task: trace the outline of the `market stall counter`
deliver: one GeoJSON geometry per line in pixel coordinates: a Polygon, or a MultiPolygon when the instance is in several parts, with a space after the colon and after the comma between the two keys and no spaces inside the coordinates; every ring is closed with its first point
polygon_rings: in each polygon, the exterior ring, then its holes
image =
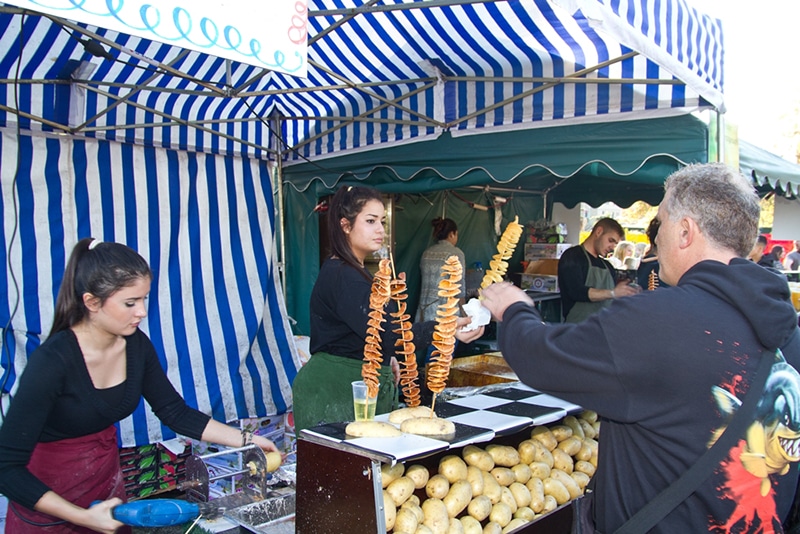
{"type": "MultiPolygon", "coordinates": [[[[407,532],[407,521],[441,527],[441,521],[461,521],[465,532],[481,532],[490,523],[494,523],[498,533],[568,533],[571,527],[574,501],[581,497],[596,464],[598,422],[595,415],[581,420],[575,415],[588,414],[581,407],[513,382],[474,388],[454,388],[435,404],[435,415],[453,422],[456,428],[454,435],[438,438],[405,433],[393,438],[351,437],[345,433],[347,422],[322,425],[301,431],[298,442],[296,533],[303,534],[324,532],[332,534],[407,532]],[[464,472],[455,476],[448,465],[458,465],[464,472]],[[467,472],[473,486],[462,495],[467,478],[467,472]],[[437,515],[439,508],[448,510],[443,518],[437,515]],[[447,395],[451,391],[469,394],[462,396],[447,395]],[[447,488],[438,486],[444,477],[447,488]]],[[[382,414],[375,420],[388,421],[388,414],[382,414]]]]}

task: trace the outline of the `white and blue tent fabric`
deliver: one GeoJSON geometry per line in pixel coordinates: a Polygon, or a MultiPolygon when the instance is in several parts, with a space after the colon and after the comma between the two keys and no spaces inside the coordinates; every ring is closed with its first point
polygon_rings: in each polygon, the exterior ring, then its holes
{"type": "MultiPolygon", "coordinates": [[[[56,294],[72,247],[80,238],[91,236],[104,241],[118,241],[133,247],[149,261],[154,277],[149,297],[148,316],[140,326],[153,342],[170,379],[189,404],[222,421],[284,413],[291,407],[291,383],[300,365],[287,318],[276,265],[273,194],[265,161],[42,134],[16,136],[6,129],[0,138],[3,236],[0,257],[8,268],[0,271],[0,284],[8,296],[0,302],[0,320],[4,326],[1,385],[10,392],[28,357],[50,331],[56,294]]],[[[142,402],[136,413],[119,424],[122,445],[145,444],[174,436],[142,402]]]]}
{"type": "MultiPolygon", "coordinates": [[[[9,391],[47,327],[64,260],[73,242],[87,235],[126,242],[141,251],[157,271],[158,306],[152,306],[147,332],[155,338],[173,383],[197,406],[223,420],[278,413],[291,406],[289,385],[298,365],[277,276],[274,196],[282,193],[281,167],[311,161],[324,165],[325,158],[437,138],[445,131],[452,137],[541,127],[662,117],[704,109],[723,111],[722,25],[679,0],[308,0],[299,28],[307,32],[307,76],[299,77],[0,3],[0,125],[3,147],[0,173],[5,298],[0,304],[1,319],[13,341],[2,340],[2,389],[9,391]],[[19,175],[15,170],[16,153],[24,155],[19,175]],[[13,278],[19,274],[19,311],[13,278]]],[[[144,442],[167,434],[144,412],[123,423],[123,442],[144,442]]]]}
{"type": "Polygon", "coordinates": [[[710,108],[722,111],[722,24],[696,11],[683,0],[309,0],[306,16],[308,76],[297,77],[59,18],[0,4],[0,77],[7,82],[0,94],[0,124],[8,124],[16,113],[23,126],[167,148],[195,150],[277,160],[289,164],[346,152],[434,138],[448,130],[453,136],[493,130],[636,118],[710,108]]]}

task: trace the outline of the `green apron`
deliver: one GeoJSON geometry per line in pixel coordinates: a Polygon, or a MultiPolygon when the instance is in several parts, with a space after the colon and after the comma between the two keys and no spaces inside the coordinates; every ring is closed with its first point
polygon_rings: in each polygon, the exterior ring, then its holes
{"type": "MultiPolygon", "coordinates": [[[[586,257],[589,267],[585,281],[585,286],[591,288],[613,290],[615,287],[615,281],[608,269],[604,267],[598,267],[593,265],[588,253],[581,244],[581,249],[586,257]]],[[[565,319],[565,322],[572,323],[577,323],[582,321],[591,315],[610,305],[611,299],[595,302],[576,302],[573,306],[565,319]]]]}
{"type": "MultiPolygon", "coordinates": [[[[313,354],[307,364],[300,369],[292,384],[294,421],[296,431],[326,423],[350,421],[354,421],[354,411],[351,382],[362,380],[361,371],[363,361],[334,355],[323,352],[313,354]]],[[[379,389],[376,407],[376,414],[387,413],[397,408],[397,389],[390,366],[382,366],[379,372],[379,389]]]]}

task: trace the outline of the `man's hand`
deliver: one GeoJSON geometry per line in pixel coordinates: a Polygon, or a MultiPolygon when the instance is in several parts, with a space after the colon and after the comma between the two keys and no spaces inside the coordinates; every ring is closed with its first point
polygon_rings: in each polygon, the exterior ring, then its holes
{"type": "Polygon", "coordinates": [[[511,305],[518,302],[525,302],[533,307],[533,301],[526,293],[509,282],[499,282],[491,285],[481,291],[481,304],[489,310],[496,321],[501,321],[505,310],[511,305]]]}
{"type": "Polygon", "coordinates": [[[620,282],[622,283],[617,284],[613,291],[613,298],[617,298],[635,295],[641,292],[641,287],[637,285],[633,285],[626,281],[620,282]]]}
{"type": "MultiPolygon", "coordinates": [[[[480,338],[484,334],[485,328],[483,325],[475,329],[467,331],[466,332],[460,329],[465,325],[457,325],[457,330],[455,336],[460,342],[465,343],[470,343],[480,338]]],[[[467,317],[465,318],[470,320],[471,322],[471,318],[467,317]]],[[[469,322],[465,323],[469,325],[469,322]]]]}
{"type": "Polygon", "coordinates": [[[399,363],[396,357],[392,356],[390,362],[390,366],[394,377],[395,385],[399,384],[401,371],[399,363]]]}

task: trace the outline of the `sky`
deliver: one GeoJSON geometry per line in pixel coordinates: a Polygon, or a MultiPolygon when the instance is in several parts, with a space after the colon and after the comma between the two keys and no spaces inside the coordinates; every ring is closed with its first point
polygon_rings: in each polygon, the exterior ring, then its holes
{"type": "Polygon", "coordinates": [[[800,0],[762,0],[758,2],[739,0],[685,0],[693,7],[722,21],[724,41],[724,92],[727,111],[726,120],[738,125],[739,137],[794,162],[798,139],[791,139],[792,134],[800,122],[800,41],[800,0]]]}

